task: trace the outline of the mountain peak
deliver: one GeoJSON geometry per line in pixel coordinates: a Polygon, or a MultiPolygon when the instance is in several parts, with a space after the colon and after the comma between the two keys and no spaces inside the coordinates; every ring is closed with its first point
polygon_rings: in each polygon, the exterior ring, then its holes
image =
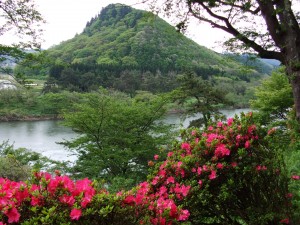
{"type": "Polygon", "coordinates": [[[102,9],[100,13],[96,17],[91,19],[87,24],[86,29],[85,27],[84,32],[86,32],[90,29],[94,29],[95,27],[108,26],[113,26],[115,25],[122,20],[124,20],[126,16],[134,11],[136,13],[142,14],[142,12],[134,9],[129,6],[119,3],[115,3],[117,4],[110,4],[102,9]]]}

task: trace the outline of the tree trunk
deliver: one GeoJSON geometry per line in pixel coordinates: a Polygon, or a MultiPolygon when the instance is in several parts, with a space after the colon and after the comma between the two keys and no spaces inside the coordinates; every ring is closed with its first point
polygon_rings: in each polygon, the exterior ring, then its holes
{"type": "MultiPolygon", "coordinates": [[[[293,68],[293,66],[289,65],[286,66],[286,71],[290,81],[292,88],[294,101],[294,105],[296,113],[296,117],[299,123],[300,121],[300,68],[293,68]]],[[[299,62],[300,64],[300,61],[299,62]]]]}

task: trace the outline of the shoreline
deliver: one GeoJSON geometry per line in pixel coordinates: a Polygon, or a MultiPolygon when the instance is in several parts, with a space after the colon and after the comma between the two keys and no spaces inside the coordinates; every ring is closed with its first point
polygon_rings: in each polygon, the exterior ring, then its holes
{"type": "Polygon", "coordinates": [[[38,116],[34,115],[18,116],[12,116],[14,115],[9,116],[10,115],[6,116],[0,116],[0,122],[6,122],[23,121],[38,121],[55,120],[62,120],[63,118],[62,116],[56,115],[42,115],[38,116]]]}
{"type": "MultiPolygon", "coordinates": [[[[0,122],[6,122],[23,121],[38,121],[57,120],[63,120],[63,116],[61,115],[54,115],[49,114],[47,115],[4,115],[0,116],[0,122]]],[[[173,109],[169,109],[166,114],[167,115],[178,114],[182,114],[184,113],[184,109],[174,108],[173,109]]],[[[234,110],[231,108],[223,108],[225,109],[220,109],[220,111],[223,110],[234,110]]],[[[234,109],[237,110],[241,108],[239,108],[234,109]]]]}

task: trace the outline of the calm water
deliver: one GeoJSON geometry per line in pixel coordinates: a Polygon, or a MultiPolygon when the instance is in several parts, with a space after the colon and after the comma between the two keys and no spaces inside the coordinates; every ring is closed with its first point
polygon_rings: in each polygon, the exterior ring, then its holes
{"type": "Polygon", "coordinates": [[[70,140],[77,135],[69,128],[62,126],[59,121],[18,121],[16,122],[0,122],[0,144],[4,141],[8,140],[10,144],[13,144],[15,148],[23,147],[38,152],[55,160],[70,160],[72,161],[76,158],[69,153],[62,145],[56,143],[65,140],[70,140]]]}
{"type": "MultiPolygon", "coordinates": [[[[76,134],[69,128],[62,126],[59,121],[23,121],[21,122],[0,122],[0,143],[8,140],[10,144],[13,144],[15,148],[23,147],[40,153],[55,160],[69,160],[73,161],[77,158],[61,145],[56,143],[66,140],[70,140],[76,137],[76,134]]],[[[174,124],[179,127],[188,127],[189,121],[195,119],[195,117],[186,119],[183,122],[177,114],[170,114],[164,121],[170,124],[174,124]]],[[[223,110],[222,112],[228,117],[232,117],[236,114],[240,114],[240,112],[246,112],[250,109],[238,109],[236,110],[223,110]]]]}

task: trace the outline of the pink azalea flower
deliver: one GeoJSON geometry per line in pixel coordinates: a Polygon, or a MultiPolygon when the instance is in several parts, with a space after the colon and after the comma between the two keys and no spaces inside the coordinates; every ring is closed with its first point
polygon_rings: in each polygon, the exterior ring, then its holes
{"type": "Polygon", "coordinates": [[[31,199],[31,205],[34,206],[39,206],[43,203],[41,203],[41,199],[38,197],[32,196],[31,199]]]}
{"type": "Polygon", "coordinates": [[[175,183],[175,180],[173,176],[169,176],[171,177],[168,177],[166,183],[167,181],[167,184],[171,183],[175,183]]]}
{"type": "Polygon", "coordinates": [[[201,188],[203,184],[203,181],[201,180],[199,180],[198,183],[200,187],[201,188]]]}
{"type": "Polygon", "coordinates": [[[180,161],[177,163],[177,167],[180,168],[183,163],[180,161]]]}
{"type": "Polygon", "coordinates": [[[188,193],[191,187],[192,186],[188,186],[182,185],[181,187],[182,191],[182,195],[185,196],[187,196],[188,193]]]}
{"type": "Polygon", "coordinates": [[[223,169],[223,164],[222,163],[218,163],[217,166],[218,169],[223,169]]]}
{"type": "Polygon", "coordinates": [[[292,198],[293,196],[293,194],[291,193],[287,193],[286,196],[288,198],[292,198]]]}
{"type": "Polygon", "coordinates": [[[210,176],[209,174],[209,179],[212,180],[216,178],[216,171],[212,170],[210,176]]]}
{"type": "Polygon", "coordinates": [[[11,209],[5,213],[8,218],[8,223],[11,223],[18,222],[20,217],[20,214],[16,208],[13,208],[11,209]]]}
{"type": "Polygon", "coordinates": [[[172,152],[168,152],[167,156],[170,157],[175,153],[172,152]]]}
{"type": "Polygon", "coordinates": [[[261,165],[257,165],[256,168],[257,171],[260,171],[261,169],[261,165]]]}
{"type": "Polygon", "coordinates": [[[230,155],[230,150],[227,148],[226,147],[224,144],[220,144],[216,147],[215,154],[217,157],[222,157],[230,155]]]}
{"type": "Polygon", "coordinates": [[[184,221],[188,219],[190,215],[189,211],[187,210],[182,210],[180,213],[178,220],[179,221],[184,221]]]}
{"type": "Polygon", "coordinates": [[[262,170],[264,171],[268,169],[267,168],[266,166],[262,166],[262,170]]]}
{"type": "Polygon", "coordinates": [[[79,209],[74,208],[74,209],[71,210],[70,216],[72,220],[79,220],[80,216],[82,215],[82,211],[79,209]]]}
{"type": "Polygon", "coordinates": [[[66,204],[70,206],[73,206],[75,202],[75,198],[72,196],[64,195],[59,198],[60,202],[66,204]]]}
{"type": "Polygon", "coordinates": [[[258,165],[256,167],[257,172],[258,171],[263,171],[267,170],[267,167],[266,166],[258,165]]]}
{"type": "Polygon", "coordinates": [[[197,174],[200,175],[201,175],[202,171],[202,169],[203,168],[199,167],[197,169],[197,174]]]}
{"type": "Polygon", "coordinates": [[[152,185],[156,185],[158,183],[159,179],[159,177],[157,176],[155,177],[154,177],[152,181],[152,185]]]}
{"type": "Polygon", "coordinates": [[[190,155],[191,153],[191,147],[189,143],[185,143],[185,142],[181,144],[181,149],[187,150],[186,151],[186,153],[190,155]]]}
{"type": "Polygon", "coordinates": [[[237,166],[237,162],[232,162],[231,165],[232,167],[236,167],[237,166]]]}
{"type": "Polygon", "coordinates": [[[157,160],[159,159],[159,155],[155,154],[157,155],[154,155],[154,159],[157,160]]]}
{"type": "Polygon", "coordinates": [[[300,178],[300,176],[298,175],[293,175],[290,177],[294,180],[299,180],[300,178]]]}
{"type": "Polygon", "coordinates": [[[124,204],[133,205],[134,205],[135,201],[135,197],[132,195],[128,195],[123,201],[124,204]]]}
{"type": "Polygon", "coordinates": [[[222,127],[223,123],[220,121],[218,122],[217,123],[217,127],[222,127]]]}
{"type": "Polygon", "coordinates": [[[280,223],[285,224],[289,224],[290,222],[289,223],[289,218],[285,218],[285,219],[280,220],[280,223]]]}
{"type": "Polygon", "coordinates": [[[228,126],[231,126],[234,120],[233,118],[228,118],[227,123],[228,126]]]}
{"type": "Polygon", "coordinates": [[[170,212],[169,213],[170,217],[175,218],[178,216],[177,206],[174,204],[174,201],[171,205],[170,203],[170,212]]]}
{"type": "Polygon", "coordinates": [[[218,138],[218,134],[212,133],[211,133],[207,135],[207,139],[206,142],[209,143],[210,143],[218,138]]]}
{"type": "Polygon", "coordinates": [[[92,196],[85,195],[87,196],[83,197],[82,201],[81,202],[81,207],[84,208],[92,201],[92,196]]]}
{"type": "Polygon", "coordinates": [[[246,149],[250,148],[250,143],[248,139],[245,143],[245,147],[246,149]]]}

